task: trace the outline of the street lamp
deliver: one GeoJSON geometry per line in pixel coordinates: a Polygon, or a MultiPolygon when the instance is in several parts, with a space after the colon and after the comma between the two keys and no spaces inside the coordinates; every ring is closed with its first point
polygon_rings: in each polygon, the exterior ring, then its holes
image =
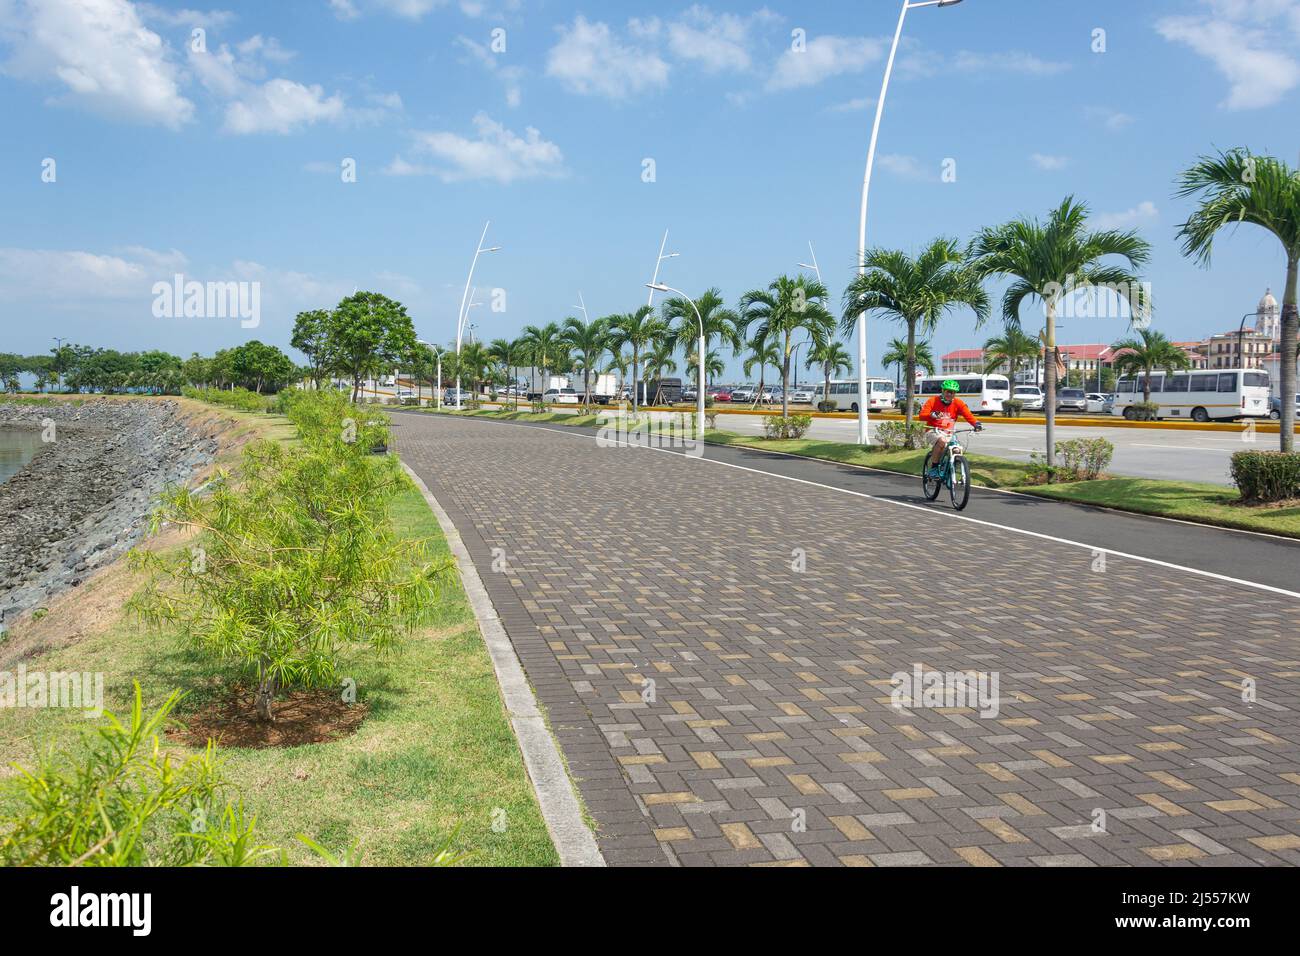
{"type": "MultiPolygon", "coordinates": [[[[802,268],[813,271],[816,276],[819,285],[824,285],[811,240],[809,240],[809,247],[812,261],[810,264],[801,262],[797,264],[802,268]]],[[[796,361],[795,372],[795,386],[798,387],[798,367],[796,361]]],[[[797,355],[798,348],[805,344],[811,344],[811,336],[809,341],[796,347],[795,354],[797,355]]]]}
{"type": "Polygon", "coordinates": [[[651,289],[651,295],[655,291],[675,294],[689,302],[697,317],[700,329],[697,356],[697,440],[703,445],[705,433],[705,370],[707,363],[704,324],[698,308],[692,299],[681,291],[660,283],[652,282],[646,286],[651,289]]]}
{"type": "MultiPolygon", "coordinates": [[[[485,223],[484,229],[474,255],[466,282],[458,315],[456,338],[456,347],[458,360],[461,352],[463,327],[467,314],[466,302],[469,295],[470,285],[478,259],[481,254],[499,251],[502,247],[498,246],[486,248],[483,245],[490,224],[490,220],[485,223]]],[[[460,368],[457,362],[456,393],[457,410],[462,410],[460,368]]]]}
{"type": "Polygon", "coordinates": [[[652,307],[654,291],[660,291],[657,285],[660,266],[664,260],[678,257],[679,253],[674,252],[665,255],[663,250],[666,246],[666,242],[668,235],[668,231],[666,230],[662,241],[653,275],[652,282],[649,286],[651,290],[649,294],[647,305],[652,307]]]}
{"type": "MultiPolygon", "coordinates": [[[[907,12],[912,9],[933,6],[943,7],[955,5],[963,0],[925,0],[918,2],[904,0],[886,67],[880,95],[877,104],[863,184],[860,214],[859,247],[859,275],[866,275],[866,232],[869,192],[884,104],[907,12]]],[[[867,374],[867,348],[866,313],[865,309],[859,313],[858,320],[859,421],[858,426],[858,443],[864,445],[869,441],[867,374]]]]}

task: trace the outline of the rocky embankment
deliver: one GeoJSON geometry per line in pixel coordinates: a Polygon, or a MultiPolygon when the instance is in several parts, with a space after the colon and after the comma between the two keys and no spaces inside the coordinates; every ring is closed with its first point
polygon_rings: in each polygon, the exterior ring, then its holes
{"type": "Polygon", "coordinates": [[[41,606],[52,596],[81,583],[89,573],[113,560],[144,537],[152,504],[167,485],[188,481],[196,470],[211,462],[217,450],[217,441],[190,430],[176,401],[96,401],[79,404],[18,405],[0,403],[0,425],[41,431],[44,444],[25,468],[0,486],[0,621],[13,621],[18,614],[41,606]]]}

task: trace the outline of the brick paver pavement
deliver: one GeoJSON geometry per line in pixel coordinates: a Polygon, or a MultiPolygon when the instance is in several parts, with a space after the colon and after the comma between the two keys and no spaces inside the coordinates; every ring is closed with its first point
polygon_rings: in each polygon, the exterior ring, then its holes
{"type": "Polygon", "coordinates": [[[938,505],[933,515],[707,462],[638,449],[600,447],[591,437],[493,422],[401,415],[397,447],[454,519],[482,575],[596,822],[601,849],[611,864],[758,865],[1239,865],[1300,863],[1299,606],[1293,599],[1110,556],[1103,570],[1089,552],[950,519],[938,505]],[[891,677],[918,666],[929,672],[975,671],[998,677],[997,713],[982,716],[980,706],[891,706],[891,677]],[[1257,701],[1242,702],[1245,681],[1254,681],[1257,701]]]}

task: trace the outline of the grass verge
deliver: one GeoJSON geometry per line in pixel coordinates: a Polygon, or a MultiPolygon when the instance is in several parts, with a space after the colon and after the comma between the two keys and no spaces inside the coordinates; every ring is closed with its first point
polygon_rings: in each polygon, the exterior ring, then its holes
{"type": "MultiPolygon", "coordinates": [[[[287,850],[291,864],[316,864],[320,861],[295,838],[300,832],[335,853],[359,841],[365,865],[427,865],[443,839],[459,828],[453,850],[472,853],[465,865],[535,866],[559,864],[501,701],[492,664],[458,578],[453,576],[420,628],[399,653],[382,658],[359,653],[342,670],[356,681],[358,698],[369,705],[369,715],[355,735],[333,742],[281,749],[222,748],[225,775],[257,818],[260,839],[287,850]]],[[[176,687],[189,692],[176,714],[180,720],[229,689],[210,663],[186,650],[173,634],[152,635],[124,616],[74,644],[25,661],[27,671],[103,672],[106,709],[126,713],[134,679],[141,682],[147,701],[157,703],[176,687]]],[[[75,755],[81,748],[81,735],[94,724],[78,711],[31,708],[5,711],[0,739],[0,776],[13,777],[12,761],[31,767],[36,747],[75,755]]],[[[410,487],[395,501],[394,519],[402,535],[427,541],[433,561],[450,555],[437,521],[417,489],[410,487]]],[[[253,415],[242,424],[279,432],[282,420],[253,415]]],[[[14,794],[0,786],[0,818],[13,809],[14,794]]],[[[178,754],[189,750],[173,741],[178,754]]]]}

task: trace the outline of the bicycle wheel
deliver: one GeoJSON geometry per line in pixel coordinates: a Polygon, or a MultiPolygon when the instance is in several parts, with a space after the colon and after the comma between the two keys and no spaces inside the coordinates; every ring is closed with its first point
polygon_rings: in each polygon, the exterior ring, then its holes
{"type": "Polygon", "coordinates": [[[969,464],[965,457],[961,456],[955,459],[953,473],[949,487],[952,504],[955,509],[960,511],[965,508],[969,498],[970,486],[970,475],[969,464]]]}
{"type": "Polygon", "coordinates": [[[928,456],[922,461],[922,478],[923,492],[926,499],[933,502],[938,496],[943,484],[943,477],[930,478],[926,474],[929,468],[929,461],[928,456]]]}

